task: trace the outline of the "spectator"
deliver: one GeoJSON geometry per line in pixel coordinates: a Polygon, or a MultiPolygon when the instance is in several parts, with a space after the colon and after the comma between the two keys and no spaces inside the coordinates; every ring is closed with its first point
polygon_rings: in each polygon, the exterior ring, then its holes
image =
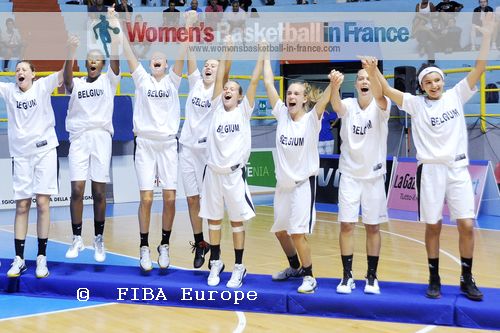
{"type": "Polygon", "coordinates": [[[427,54],[430,62],[433,62],[435,58],[435,53],[438,52],[444,51],[443,47],[445,40],[445,34],[443,25],[439,18],[435,16],[431,18],[431,25],[432,26],[428,27],[424,24],[418,25],[420,26],[414,28],[413,33],[414,38],[416,38],[418,43],[418,50],[420,55],[427,54]]]}
{"type": "Polygon", "coordinates": [[[118,2],[120,1],[116,0],[115,11],[118,12],[133,12],[133,7],[128,4],[128,0],[121,0],[121,1],[120,5],[118,2]]]}
{"type": "Polygon", "coordinates": [[[443,0],[435,7],[437,12],[459,12],[463,9],[463,5],[453,0],[443,0]]]}
{"type": "Polygon", "coordinates": [[[267,6],[271,6],[275,5],[275,1],[273,0],[266,0],[266,1],[265,5],[267,6]]]}
{"type": "Polygon", "coordinates": [[[229,13],[233,13],[244,12],[244,11],[240,6],[240,4],[239,0],[233,0],[231,3],[231,7],[226,8],[225,11],[225,12],[229,13]]]}
{"type": "Polygon", "coordinates": [[[226,10],[229,5],[229,0],[217,0],[217,3],[222,6],[224,11],[226,10]]]}
{"type": "Polygon", "coordinates": [[[421,0],[416,6],[416,7],[415,11],[418,12],[422,13],[435,12],[436,10],[436,9],[432,2],[429,2],[429,0],[421,0]]]}
{"type": "Polygon", "coordinates": [[[249,8],[252,4],[252,0],[239,0],[240,8],[244,10],[246,12],[250,11],[249,10],[249,8]]]}
{"type": "Polygon", "coordinates": [[[222,6],[217,3],[217,0],[210,0],[208,1],[208,5],[205,9],[205,12],[210,13],[223,12],[224,10],[222,6]]]}
{"type": "Polygon", "coordinates": [[[176,0],[169,0],[169,7],[163,11],[163,25],[166,26],[177,26],[179,25],[180,15],[180,11],[174,7],[176,6],[176,0]]]}
{"type": "Polygon", "coordinates": [[[442,47],[445,53],[449,53],[463,50],[460,43],[462,29],[456,25],[456,19],[453,17],[449,17],[446,26],[443,30],[444,37],[443,38],[443,43],[442,47]]]}
{"type": "Polygon", "coordinates": [[[198,0],[192,0],[191,3],[190,7],[185,9],[186,12],[192,10],[196,11],[198,13],[203,13],[203,11],[198,5],[198,0]]]}
{"type": "Polygon", "coordinates": [[[4,63],[4,71],[8,71],[10,58],[15,57],[20,57],[22,48],[22,43],[20,35],[18,31],[12,18],[7,18],[5,22],[6,30],[4,34],[2,34],[0,41],[0,47],[3,51],[4,63]]]}
{"type": "Polygon", "coordinates": [[[88,1],[88,12],[107,12],[107,8],[104,4],[104,0],[95,0],[95,2],[88,1]]]}
{"type": "MultiPolygon", "coordinates": [[[[470,37],[471,49],[473,52],[476,48],[475,40],[480,27],[482,26],[482,20],[487,12],[493,12],[493,8],[488,5],[488,0],[479,0],[479,6],[474,9],[473,13],[472,22],[471,35],[470,37]]],[[[494,43],[495,41],[494,35],[492,39],[494,43]]]]}
{"type": "Polygon", "coordinates": [[[238,0],[233,0],[230,7],[228,7],[225,11],[226,14],[224,16],[228,23],[229,23],[230,27],[232,33],[242,33],[246,18],[246,12],[240,8],[240,4],[238,0]]]}

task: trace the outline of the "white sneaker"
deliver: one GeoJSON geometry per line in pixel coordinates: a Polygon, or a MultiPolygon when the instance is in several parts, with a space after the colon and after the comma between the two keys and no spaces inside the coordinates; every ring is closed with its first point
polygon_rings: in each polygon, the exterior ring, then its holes
{"type": "Polygon", "coordinates": [[[364,293],[369,294],[380,294],[380,290],[378,282],[378,279],[375,277],[367,277],[366,280],[365,288],[364,289],[364,293]]]}
{"type": "Polygon", "coordinates": [[[83,251],[85,247],[84,248],[83,240],[81,236],[75,236],[74,234],[72,243],[65,255],[65,257],[70,259],[77,258],[79,254],[79,252],[83,251]]]}
{"type": "Polygon", "coordinates": [[[166,269],[168,268],[170,264],[169,251],[169,245],[167,244],[162,244],[164,245],[159,245],[157,249],[159,254],[158,261],[158,263],[160,267],[160,269],[166,269]]]}
{"type": "Polygon", "coordinates": [[[47,267],[47,260],[46,256],[42,255],[38,255],[36,261],[36,269],[35,273],[37,278],[44,278],[49,276],[49,271],[47,267]]]}
{"type": "Polygon", "coordinates": [[[7,273],[7,276],[11,278],[14,277],[19,277],[27,268],[24,259],[22,259],[18,256],[15,256],[10,268],[7,273]]]}
{"type": "Polygon", "coordinates": [[[242,281],[243,279],[246,275],[247,271],[244,265],[242,264],[235,264],[230,280],[227,282],[226,287],[231,288],[240,288],[242,285],[242,281]]]}
{"type": "Polygon", "coordinates": [[[221,260],[211,260],[210,263],[210,273],[208,277],[207,284],[210,286],[217,286],[220,282],[220,273],[224,270],[225,266],[221,260]]]}
{"type": "Polygon", "coordinates": [[[314,293],[314,292],[317,287],[317,283],[314,277],[310,276],[305,276],[303,277],[303,281],[302,283],[297,290],[300,293],[314,293]]]}
{"type": "Polygon", "coordinates": [[[140,267],[143,271],[147,272],[152,270],[152,263],[150,255],[150,250],[148,246],[142,246],[140,249],[140,267]]]}
{"type": "Polygon", "coordinates": [[[340,294],[349,294],[356,288],[355,285],[354,279],[351,277],[350,278],[344,277],[340,282],[336,289],[336,292],[340,294]]]}
{"type": "Polygon", "coordinates": [[[297,270],[291,267],[287,267],[287,268],[279,272],[272,275],[272,280],[275,281],[283,281],[293,277],[303,277],[303,271],[301,267],[300,266],[297,270]]]}
{"type": "Polygon", "coordinates": [[[96,235],[94,239],[94,257],[95,261],[100,262],[104,262],[106,258],[106,254],[102,235],[96,235]]]}

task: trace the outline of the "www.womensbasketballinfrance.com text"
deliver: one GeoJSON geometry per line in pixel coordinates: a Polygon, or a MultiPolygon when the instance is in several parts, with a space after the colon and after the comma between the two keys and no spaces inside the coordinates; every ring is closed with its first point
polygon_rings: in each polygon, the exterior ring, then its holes
{"type": "Polygon", "coordinates": [[[292,44],[286,43],[288,44],[268,45],[264,46],[254,45],[235,45],[231,46],[223,45],[194,45],[189,47],[190,52],[215,52],[219,53],[230,52],[240,53],[255,52],[284,52],[303,53],[326,52],[333,53],[340,52],[341,50],[340,46],[334,45],[316,45],[292,44]]]}

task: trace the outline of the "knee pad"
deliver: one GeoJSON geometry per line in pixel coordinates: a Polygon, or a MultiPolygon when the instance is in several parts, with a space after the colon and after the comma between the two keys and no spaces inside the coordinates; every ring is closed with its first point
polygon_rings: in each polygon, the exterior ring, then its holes
{"type": "Polygon", "coordinates": [[[208,227],[208,229],[211,230],[216,230],[214,231],[221,230],[221,224],[210,224],[209,222],[208,227]]]}
{"type": "Polygon", "coordinates": [[[245,228],[243,224],[242,226],[232,227],[233,234],[234,233],[244,232],[245,230],[245,228]]]}

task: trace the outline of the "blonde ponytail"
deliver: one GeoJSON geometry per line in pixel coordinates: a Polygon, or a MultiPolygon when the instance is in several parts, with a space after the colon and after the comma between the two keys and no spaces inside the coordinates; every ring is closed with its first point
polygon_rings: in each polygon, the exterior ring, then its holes
{"type": "Polygon", "coordinates": [[[306,97],[308,101],[306,105],[306,110],[307,112],[313,108],[316,103],[320,100],[323,94],[323,90],[306,82],[303,85],[305,89],[304,91],[305,97],[306,97]]]}

